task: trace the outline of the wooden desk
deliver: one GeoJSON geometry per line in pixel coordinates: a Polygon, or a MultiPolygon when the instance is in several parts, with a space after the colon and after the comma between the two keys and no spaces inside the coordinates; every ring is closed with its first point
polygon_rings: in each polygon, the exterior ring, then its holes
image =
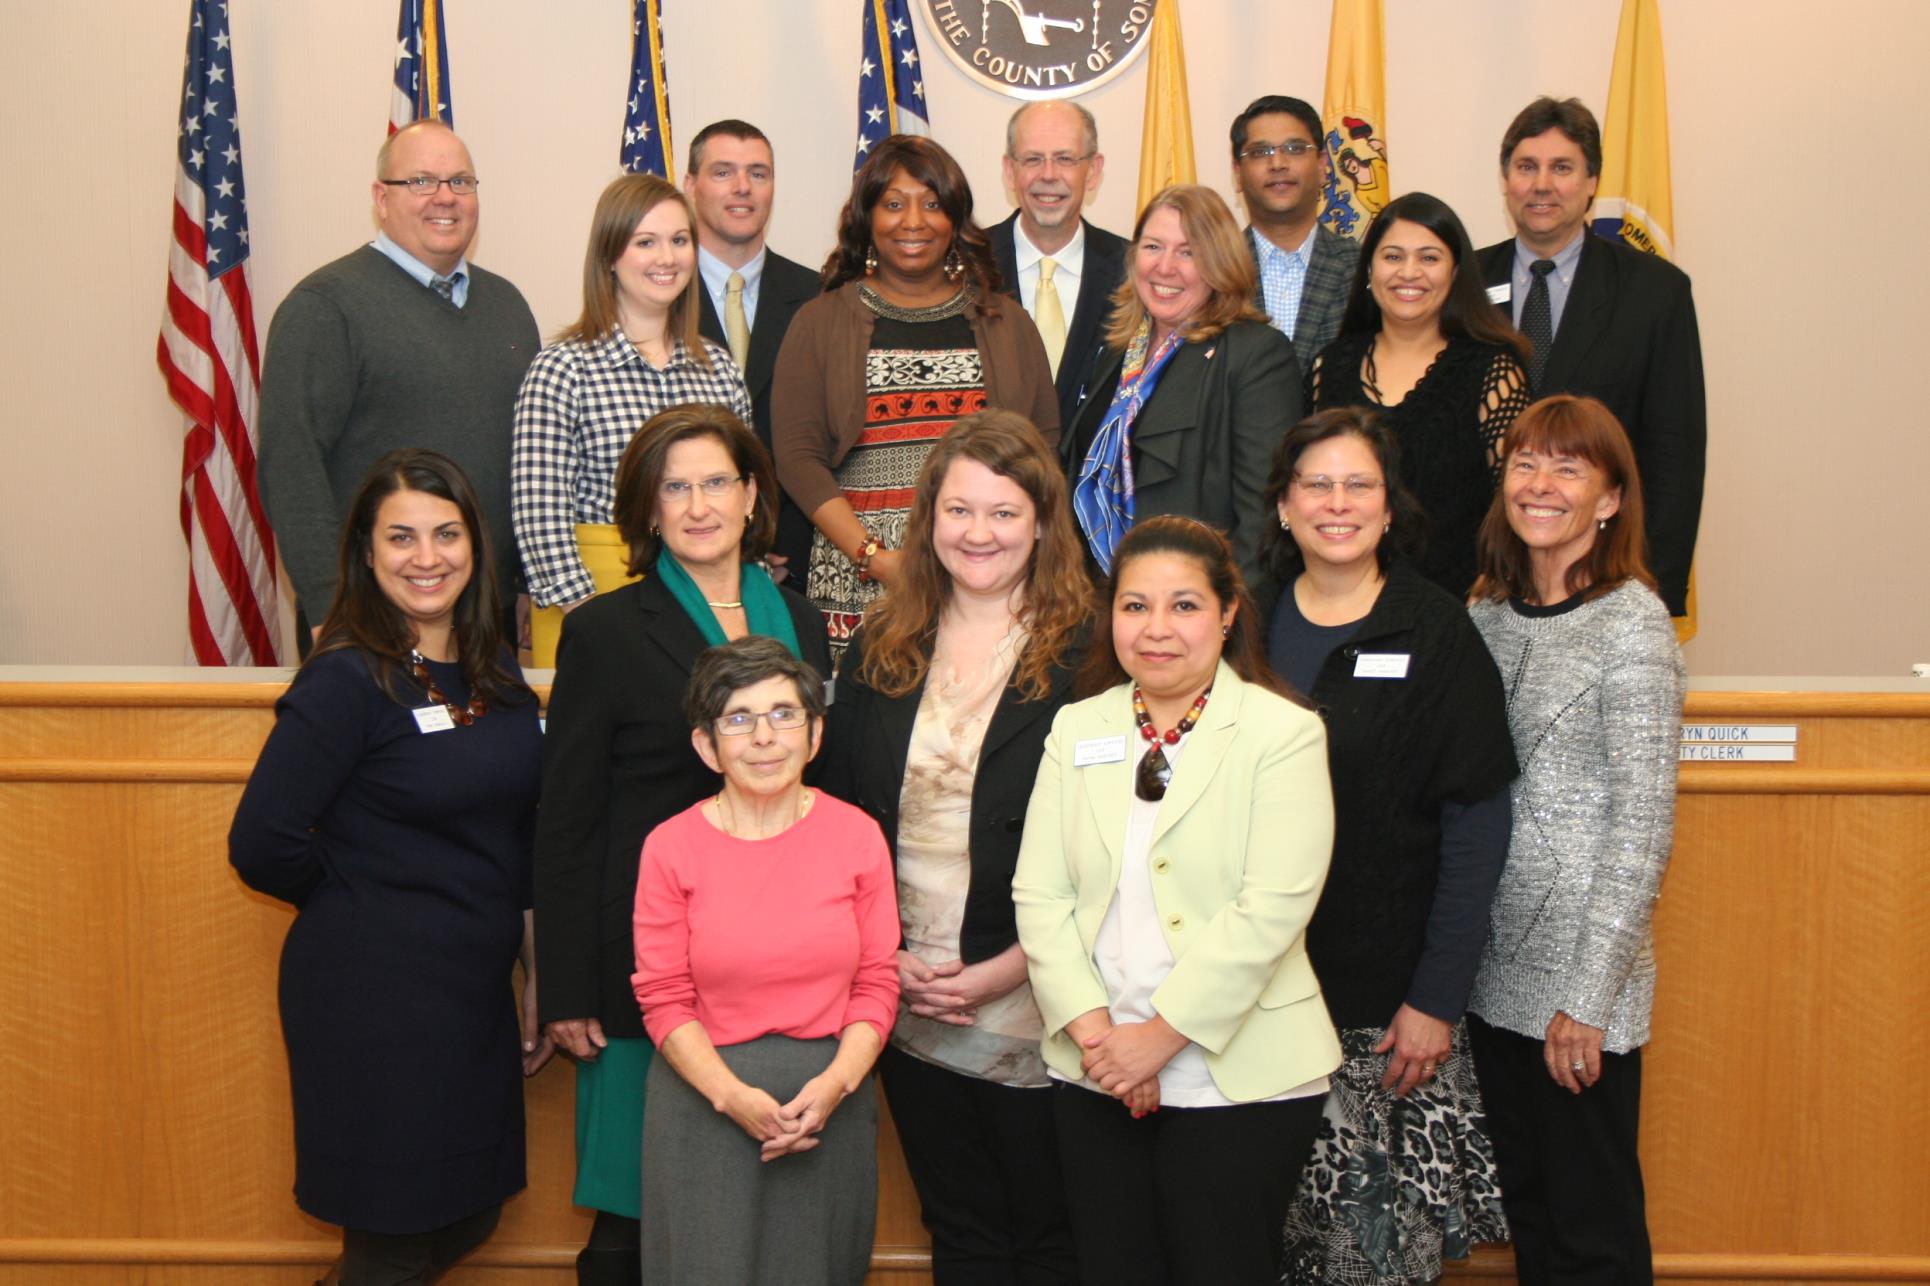
{"type": "MultiPolygon", "coordinates": [[[[282,672],[164,672],[118,682],[0,670],[0,966],[14,1027],[0,1048],[0,1283],[309,1283],[336,1254],[334,1230],[301,1217],[292,1203],[292,1132],[275,998],[276,961],[291,912],[242,888],[224,861],[227,822],[268,727],[282,672]]],[[[1675,856],[1656,919],[1661,983],[1645,1078],[1643,1146],[1659,1272],[1678,1281],[1930,1280],[1930,1023],[1930,706],[1930,691],[1695,692],[1688,719],[1798,724],[1797,763],[1684,765],[1675,856]]],[[[570,1205],[572,1076],[561,1064],[529,1084],[530,1185],[456,1283],[566,1283],[589,1220],[570,1205]]],[[[909,1286],[929,1280],[914,1198],[890,1133],[884,1135],[875,1283],[909,1286]]],[[[1506,1252],[1484,1253],[1450,1276],[1510,1276],[1506,1252]]]]}

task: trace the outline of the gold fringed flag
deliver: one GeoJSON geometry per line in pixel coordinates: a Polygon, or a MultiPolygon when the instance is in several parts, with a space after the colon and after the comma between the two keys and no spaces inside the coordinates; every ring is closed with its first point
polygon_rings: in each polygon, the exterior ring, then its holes
{"type": "Polygon", "coordinates": [[[1334,0],[1322,114],[1325,146],[1331,166],[1320,223],[1336,234],[1361,239],[1374,216],[1391,200],[1385,114],[1383,13],[1381,0],[1334,0]]]}
{"type": "Polygon", "coordinates": [[[1154,195],[1170,185],[1196,183],[1185,60],[1177,0],[1156,0],[1151,30],[1137,206],[1141,211],[1154,195]]]}
{"type": "Polygon", "coordinates": [[[672,148],[669,99],[658,0],[635,0],[633,16],[633,53],[620,156],[621,168],[630,173],[649,173],[674,181],[674,156],[672,148]]]}
{"type": "MultiPolygon", "coordinates": [[[[1668,110],[1661,31],[1656,0],[1624,0],[1613,62],[1607,112],[1602,134],[1603,161],[1591,226],[1596,234],[1623,241],[1634,248],[1672,260],[1674,255],[1668,110]]],[[[1678,642],[1686,642],[1696,634],[1697,608],[1694,572],[1691,568],[1684,615],[1675,620],[1678,642]]]]}

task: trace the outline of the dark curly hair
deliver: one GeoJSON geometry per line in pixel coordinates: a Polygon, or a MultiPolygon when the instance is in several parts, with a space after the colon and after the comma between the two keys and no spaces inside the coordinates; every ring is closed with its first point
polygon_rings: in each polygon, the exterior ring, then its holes
{"type": "Polygon", "coordinates": [[[866,276],[866,253],[871,247],[871,214],[895,171],[902,168],[910,178],[932,190],[953,230],[953,246],[965,264],[965,275],[977,288],[980,312],[1002,284],[985,231],[973,220],[974,200],[963,169],[948,152],[930,138],[898,134],[880,141],[854,176],[850,196],[838,215],[838,243],[820,271],[826,292],[866,276]]]}

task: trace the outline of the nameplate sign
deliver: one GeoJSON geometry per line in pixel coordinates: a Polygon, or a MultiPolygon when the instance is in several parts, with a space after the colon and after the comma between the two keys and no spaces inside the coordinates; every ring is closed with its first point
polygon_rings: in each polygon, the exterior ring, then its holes
{"type": "Polygon", "coordinates": [[[1679,757],[1680,762],[1795,762],[1799,730],[1796,724],[1730,724],[1686,723],[1681,726],[1679,757]]]}

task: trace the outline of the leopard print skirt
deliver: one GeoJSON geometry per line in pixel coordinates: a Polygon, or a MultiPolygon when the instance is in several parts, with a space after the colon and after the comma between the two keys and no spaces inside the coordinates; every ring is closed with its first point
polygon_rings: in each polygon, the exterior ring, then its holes
{"type": "Polygon", "coordinates": [[[1493,1153],[1463,1022],[1453,1029],[1450,1053],[1435,1077],[1402,1099],[1378,1087],[1388,1056],[1372,1052],[1384,1033],[1382,1028],[1342,1029],[1344,1063],[1332,1077],[1323,1120],[1286,1223],[1283,1283],[1338,1283],[1350,1286],[1432,1282],[1441,1276],[1443,1259],[1465,1259],[1476,1243],[1508,1240],[1493,1153]]]}

